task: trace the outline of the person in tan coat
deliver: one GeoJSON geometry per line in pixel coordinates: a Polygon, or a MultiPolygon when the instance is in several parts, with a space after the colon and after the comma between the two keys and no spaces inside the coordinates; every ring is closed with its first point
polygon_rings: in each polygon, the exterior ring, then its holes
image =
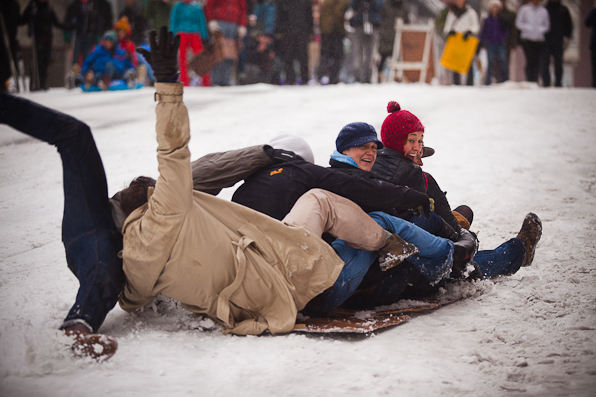
{"type": "MultiPolygon", "coordinates": [[[[175,40],[163,28],[160,36],[159,51],[153,31],[150,59],[156,75],[158,166],[160,174],[154,188],[148,188],[147,201],[128,215],[122,229],[124,239],[122,255],[126,284],[119,302],[124,311],[132,311],[150,303],[155,296],[161,294],[177,300],[188,310],[206,315],[224,326],[224,332],[243,335],[259,334],[267,330],[274,334],[288,332],[293,329],[297,314],[309,301],[334,285],[345,264],[331,247],[321,238],[322,232],[328,232],[358,248],[371,251],[382,249],[388,239],[387,233],[354,203],[328,192],[315,191],[299,202],[282,222],[248,208],[194,190],[189,148],[190,132],[187,110],[182,100],[183,84],[174,83],[176,74],[161,70],[175,67],[175,40]]],[[[416,207],[429,199],[424,195],[417,195],[411,204],[416,207]]]]}

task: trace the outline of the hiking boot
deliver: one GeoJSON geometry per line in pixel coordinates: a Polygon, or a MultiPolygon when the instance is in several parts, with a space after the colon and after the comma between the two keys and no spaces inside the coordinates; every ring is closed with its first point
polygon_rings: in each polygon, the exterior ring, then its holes
{"type": "Polygon", "coordinates": [[[65,334],[74,338],[74,342],[71,348],[77,357],[87,356],[99,361],[104,361],[110,358],[116,353],[118,346],[116,339],[107,335],[93,334],[91,329],[83,323],[76,323],[63,329],[65,334]]]}
{"type": "Polygon", "coordinates": [[[128,69],[124,74],[124,79],[130,89],[134,88],[136,85],[136,73],[134,69],[128,69]]]}
{"type": "Polygon", "coordinates": [[[530,266],[533,262],[536,246],[542,235],[542,224],[540,219],[535,213],[528,213],[524,220],[521,228],[517,236],[525,244],[526,252],[521,266],[523,267],[530,266]]]}
{"type": "Polygon", "coordinates": [[[385,244],[378,252],[378,259],[381,270],[386,271],[398,265],[411,256],[419,252],[418,248],[414,245],[405,241],[397,234],[393,233],[387,239],[385,244]]]}

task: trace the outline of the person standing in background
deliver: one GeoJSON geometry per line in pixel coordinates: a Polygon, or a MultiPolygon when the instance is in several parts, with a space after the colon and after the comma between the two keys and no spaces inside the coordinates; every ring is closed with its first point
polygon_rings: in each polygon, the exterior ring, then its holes
{"type": "Polygon", "coordinates": [[[132,31],[130,37],[130,38],[135,45],[139,46],[146,42],[147,22],[140,5],[133,0],[124,0],[125,6],[119,14],[119,18],[126,16],[131,26],[132,31]]]}
{"type": "Polygon", "coordinates": [[[511,51],[517,47],[519,43],[519,36],[520,32],[515,25],[515,21],[517,14],[513,11],[507,8],[507,0],[500,0],[502,5],[500,13],[500,17],[504,22],[509,32],[505,40],[506,51],[507,67],[509,68],[511,56],[511,51]]]}
{"type": "Polygon", "coordinates": [[[149,0],[146,7],[145,12],[145,16],[149,29],[152,30],[159,31],[162,26],[169,26],[169,22],[170,14],[172,7],[173,3],[169,0],[149,0]]]}
{"type": "Polygon", "coordinates": [[[395,26],[397,18],[401,18],[406,25],[410,23],[409,15],[411,7],[403,0],[386,0],[383,8],[381,14],[379,50],[381,57],[378,67],[379,83],[381,78],[384,65],[387,58],[392,58],[395,36],[395,26]]]}
{"type": "Polygon", "coordinates": [[[551,86],[550,65],[551,56],[554,60],[555,82],[555,87],[562,87],[563,65],[563,53],[569,42],[573,31],[573,23],[568,8],[562,5],[560,0],[549,0],[546,7],[549,15],[550,29],[545,35],[545,49],[542,61],[542,78],[543,86],[547,87],[551,86]]]}
{"type": "MultiPolygon", "coordinates": [[[[207,0],[204,6],[204,10],[205,16],[208,22],[209,32],[221,31],[224,38],[227,39],[241,42],[247,33],[247,7],[246,0],[207,0]]],[[[214,85],[225,86],[230,85],[231,81],[232,70],[237,54],[234,59],[230,58],[226,59],[214,67],[211,72],[211,80],[214,85]]]]}
{"type": "Polygon", "coordinates": [[[344,26],[345,18],[345,14],[349,6],[349,0],[324,0],[321,5],[319,23],[321,34],[321,58],[319,74],[321,84],[335,84],[339,83],[339,76],[344,56],[343,51],[343,41],[346,32],[344,26]]]}
{"type": "Polygon", "coordinates": [[[505,42],[506,38],[509,34],[506,24],[499,14],[502,6],[500,0],[492,0],[489,5],[489,16],[484,20],[479,38],[482,45],[486,48],[488,60],[488,66],[486,74],[485,84],[490,86],[492,79],[492,74],[496,65],[500,73],[497,80],[500,83],[508,80],[508,70],[506,58],[506,53],[505,42]]]}
{"type": "Polygon", "coordinates": [[[531,0],[531,2],[520,7],[517,15],[515,24],[520,31],[521,43],[526,59],[526,64],[525,68],[526,80],[530,82],[538,82],[538,78],[540,70],[540,65],[545,46],[545,34],[550,30],[550,24],[548,11],[540,3],[541,0],[531,0]]]}
{"type": "Polygon", "coordinates": [[[277,8],[276,31],[279,38],[278,46],[279,50],[279,55],[283,62],[286,78],[286,84],[307,84],[309,79],[308,60],[308,45],[314,33],[314,24],[311,0],[277,0],[277,8]],[[297,60],[300,66],[300,76],[298,79],[294,68],[294,60],[297,60]]]}
{"type": "Polygon", "coordinates": [[[596,7],[590,13],[584,22],[586,27],[591,27],[592,31],[590,43],[591,56],[592,78],[592,87],[596,88],[596,7]]]}
{"type": "MultiPolygon", "coordinates": [[[[200,53],[204,47],[203,41],[207,41],[210,38],[207,30],[207,23],[201,6],[197,3],[191,0],[183,0],[175,4],[170,15],[170,31],[175,35],[179,35],[180,39],[179,56],[178,56],[180,71],[179,81],[186,86],[190,86],[190,81],[188,73],[187,56],[188,49],[195,55],[200,53]]],[[[208,76],[204,76],[203,83],[204,87],[210,85],[208,76]]]]}
{"type": "Polygon", "coordinates": [[[381,23],[381,11],[384,1],[382,0],[352,0],[351,6],[355,14],[350,20],[350,24],[355,30],[353,36],[354,69],[356,81],[363,83],[371,83],[373,59],[372,55],[378,35],[378,29],[381,23]]]}
{"type": "Polygon", "coordinates": [[[17,22],[19,17],[20,11],[19,3],[15,0],[4,0],[0,2],[0,16],[3,29],[0,27],[0,93],[7,90],[7,80],[13,75],[13,69],[16,70],[16,66],[17,56],[19,52],[19,47],[17,39],[17,22]],[[5,46],[8,42],[8,48],[5,46]]]}
{"type": "MultiPolygon", "coordinates": [[[[477,36],[480,31],[479,17],[476,11],[468,5],[466,0],[456,0],[449,8],[446,19],[444,29],[444,33],[448,37],[457,33],[462,33],[465,41],[471,36],[477,36]]],[[[467,85],[471,86],[474,84],[473,73],[473,66],[470,66],[467,76],[467,85]]],[[[460,74],[455,72],[453,74],[453,83],[456,85],[460,85],[460,74]]]]}

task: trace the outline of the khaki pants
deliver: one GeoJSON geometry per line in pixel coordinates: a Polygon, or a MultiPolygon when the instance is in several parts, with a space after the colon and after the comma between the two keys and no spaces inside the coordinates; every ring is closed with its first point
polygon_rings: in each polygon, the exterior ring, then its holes
{"type": "Polygon", "coordinates": [[[312,189],[300,197],[300,198],[281,222],[291,226],[304,226],[320,237],[326,231],[336,238],[346,241],[351,247],[369,251],[377,251],[385,245],[386,239],[385,230],[380,226],[356,204],[347,199],[330,192],[319,189],[312,189]]]}

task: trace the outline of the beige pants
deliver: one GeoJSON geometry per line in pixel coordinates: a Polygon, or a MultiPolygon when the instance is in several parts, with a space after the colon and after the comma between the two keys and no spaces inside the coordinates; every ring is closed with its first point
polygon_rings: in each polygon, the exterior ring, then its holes
{"type": "Polygon", "coordinates": [[[385,245],[386,239],[385,230],[380,226],[356,204],[345,198],[321,189],[311,189],[300,198],[281,222],[291,226],[303,226],[320,236],[326,231],[336,238],[346,241],[352,247],[369,251],[377,251],[385,245]]]}

